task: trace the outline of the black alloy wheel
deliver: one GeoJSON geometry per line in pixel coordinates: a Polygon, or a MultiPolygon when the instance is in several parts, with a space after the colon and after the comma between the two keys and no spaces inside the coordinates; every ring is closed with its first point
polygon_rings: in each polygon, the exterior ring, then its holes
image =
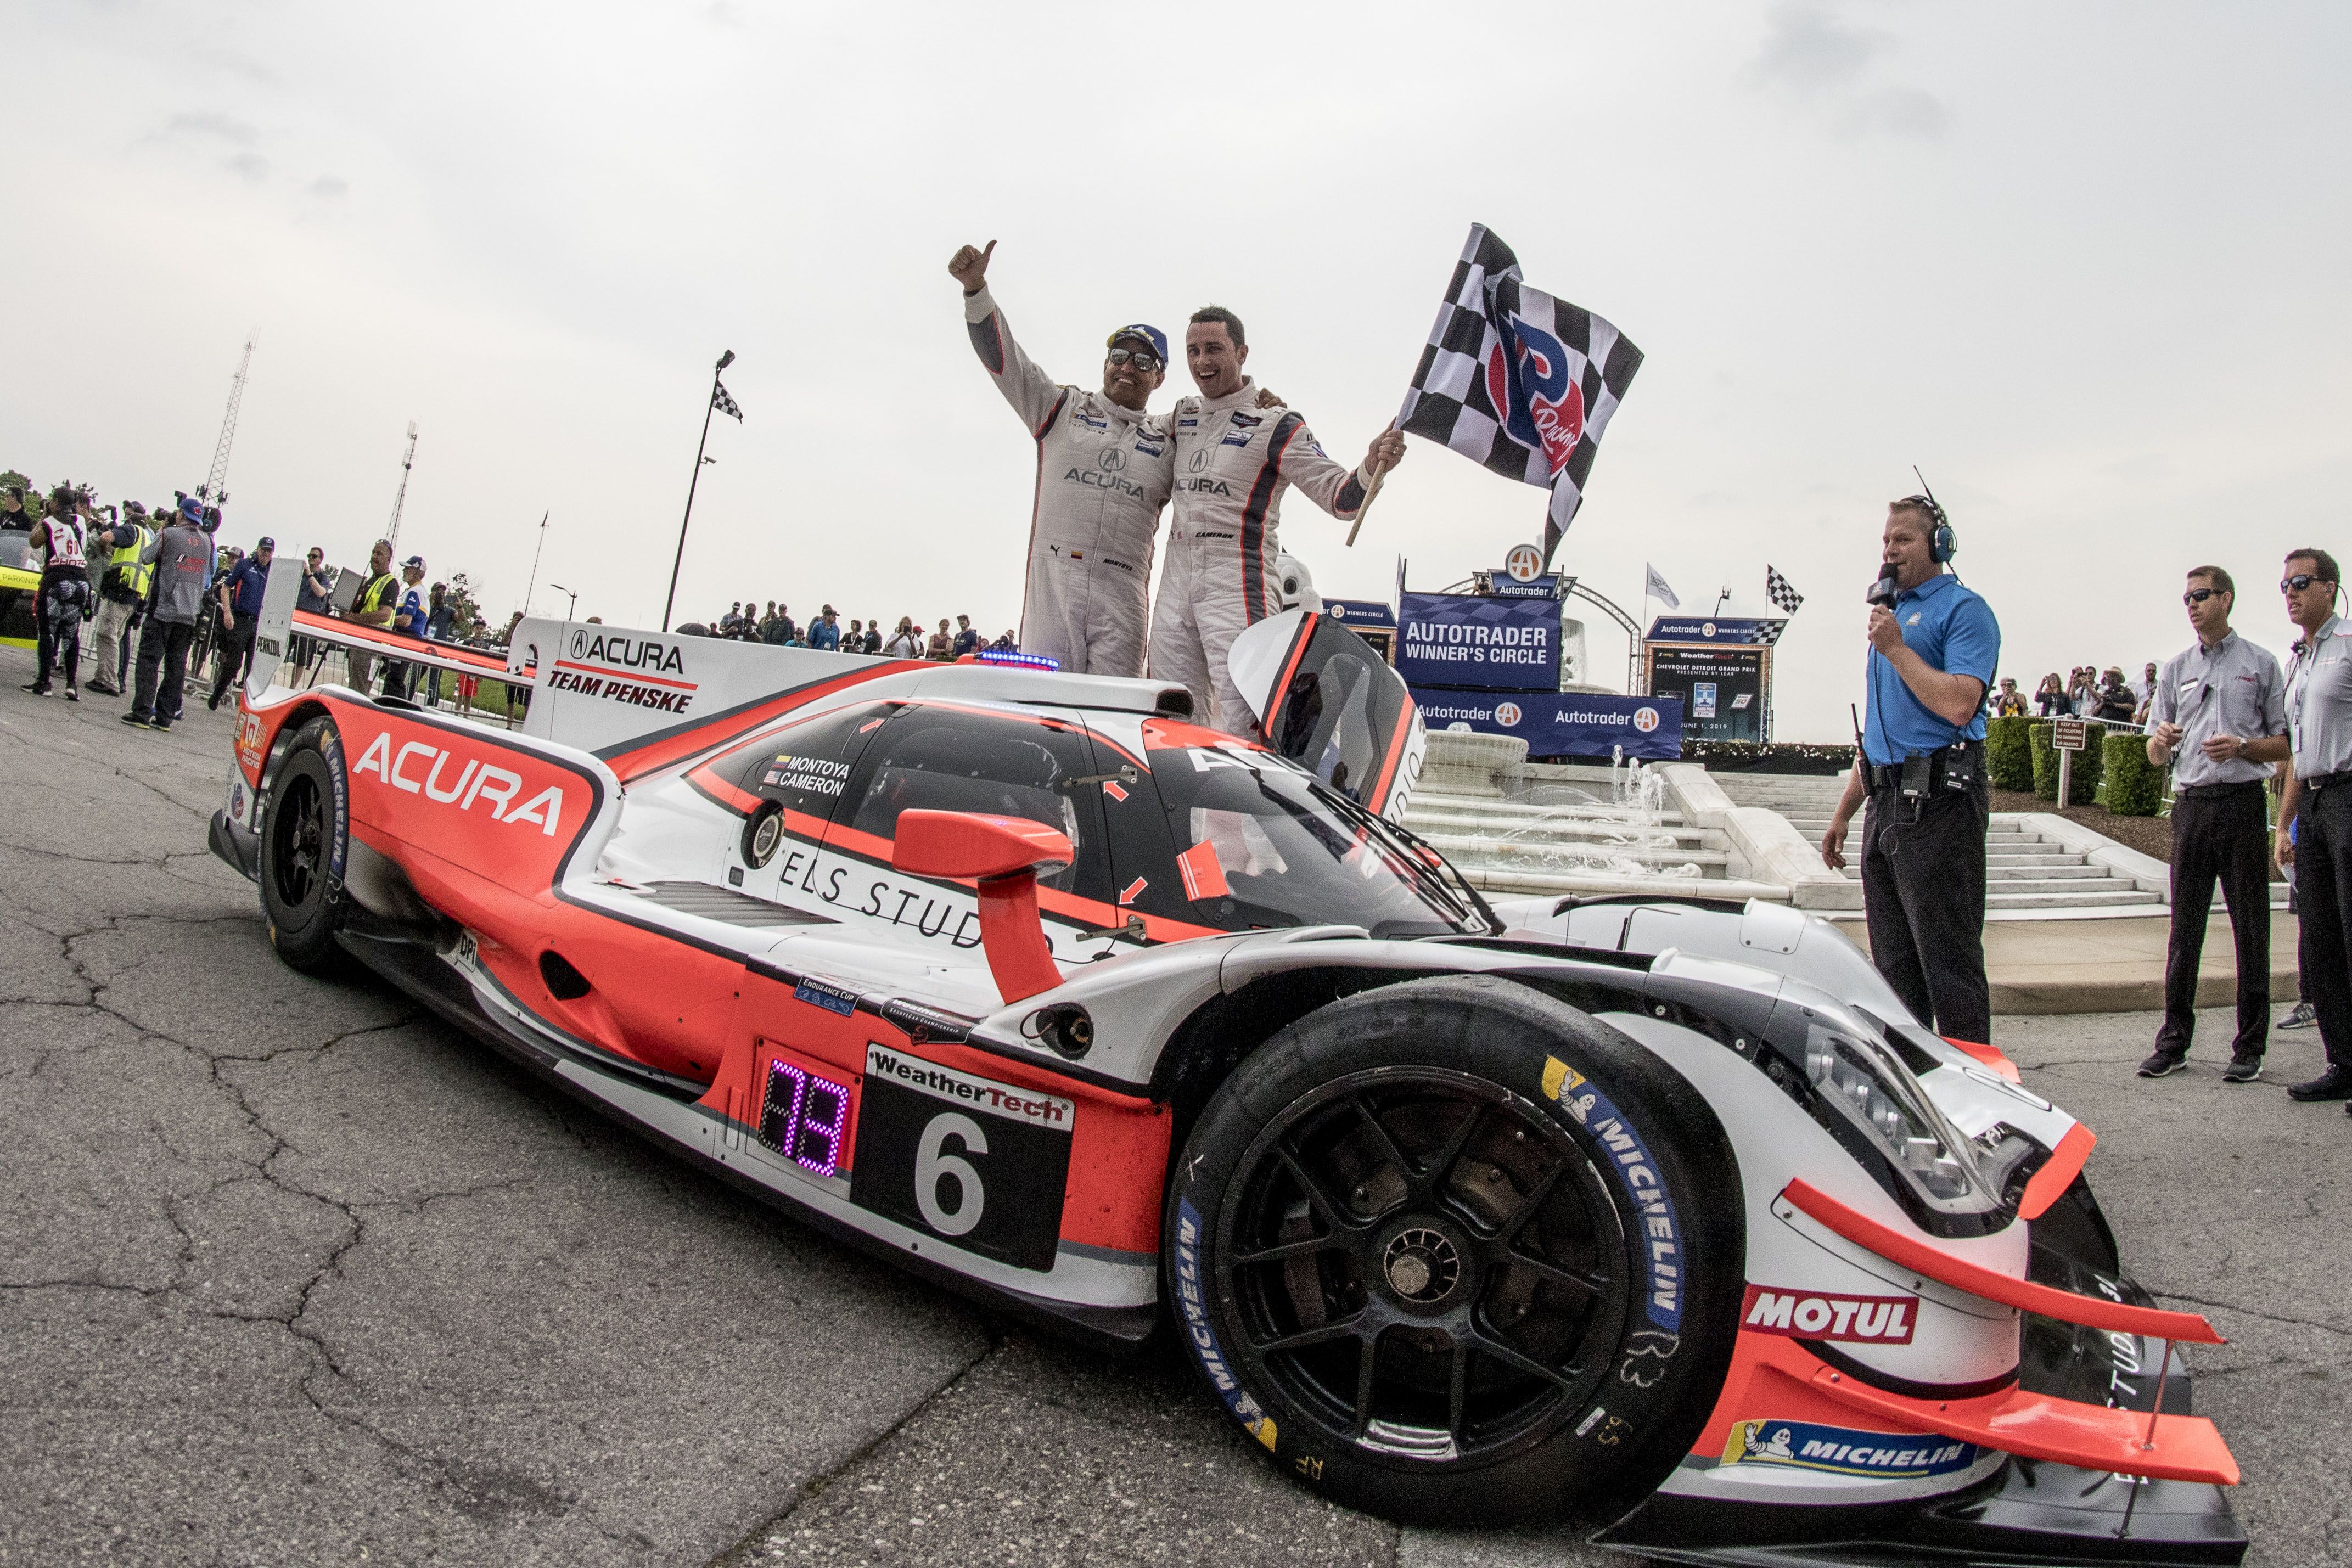
{"type": "Polygon", "coordinates": [[[288,779],[274,804],[270,821],[271,880],[278,901],[290,909],[308,909],[322,891],[326,873],[328,803],[317,780],[306,773],[288,779]]]}
{"type": "Polygon", "coordinates": [[[273,768],[261,826],[258,880],[271,941],[282,959],[298,970],[317,975],[333,974],[343,967],[344,954],[337,938],[344,922],[348,901],[341,880],[350,842],[342,746],[331,722],[321,717],[305,725],[288,745],[273,768]]]}
{"type": "Polygon", "coordinates": [[[1338,1078],[1290,1105],[1259,1134],[1216,1222],[1219,1287],[1241,1307],[1240,1359],[1317,1422],[1325,1439],[1439,1459],[1496,1460],[1539,1441],[1578,1414],[1612,1365],[1625,1315],[1624,1233],[1598,1170],[1553,1120],[1523,1097],[1469,1073],[1425,1068],[1370,1070],[1338,1078]]]}

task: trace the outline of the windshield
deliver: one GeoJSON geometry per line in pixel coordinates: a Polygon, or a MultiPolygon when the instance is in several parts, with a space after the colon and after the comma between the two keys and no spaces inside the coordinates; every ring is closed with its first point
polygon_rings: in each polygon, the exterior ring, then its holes
{"type": "Polygon", "coordinates": [[[1355,925],[1382,938],[1482,932],[1486,928],[1464,893],[1455,889],[1395,831],[1298,768],[1267,753],[1233,747],[1182,747],[1154,750],[1152,773],[1166,815],[1192,918],[1228,930],[1307,925],[1355,925]]]}

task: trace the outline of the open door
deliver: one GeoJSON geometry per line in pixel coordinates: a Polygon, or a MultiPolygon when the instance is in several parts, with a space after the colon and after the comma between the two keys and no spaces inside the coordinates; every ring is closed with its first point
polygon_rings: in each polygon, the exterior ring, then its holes
{"type": "Polygon", "coordinates": [[[1237,688],[1261,716],[1255,738],[1306,768],[1378,814],[1401,819],[1426,749],[1425,727],[1404,683],[1375,649],[1333,617],[1299,609],[1282,612],[1253,625],[1232,644],[1228,665],[1237,688]]]}

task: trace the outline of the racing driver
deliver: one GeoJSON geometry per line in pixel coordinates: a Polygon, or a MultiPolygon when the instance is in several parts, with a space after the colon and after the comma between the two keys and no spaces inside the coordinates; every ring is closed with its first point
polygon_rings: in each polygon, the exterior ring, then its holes
{"type": "Polygon", "coordinates": [[[1244,736],[1257,728],[1226,667],[1229,648],[1243,630],[1281,609],[1276,565],[1279,504],[1285,487],[1294,485],[1335,518],[1350,519],[1360,510],[1371,482],[1402,460],[1403,434],[1386,430],[1373,440],[1363,465],[1352,472],[1328,458],[1297,413],[1278,406],[1260,412],[1256,383],[1242,371],[1249,352],[1242,323],[1232,312],[1213,304],[1193,313],[1186,335],[1188,363],[1200,395],[1180,400],[1171,414],[1176,475],[1168,561],[1152,621],[1150,646],[1150,674],[1191,688],[1197,715],[1209,715],[1215,728],[1244,736]]]}
{"type": "Polygon", "coordinates": [[[1040,468],[1030,541],[1020,635],[1022,651],[1051,656],[1074,673],[1136,677],[1143,673],[1147,600],[1160,510],[1170,496],[1174,459],[1164,423],[1145,414],[1147,401],[1166,377],[1167,341],[1160,329],[1139,324],[1122,327],[1109,336],[1100,392],[1056,383],[1022,351],[985,285],[994,241],[984,251],[966,245],[950,258],[948,270],[964,287],[965,317],[973,347],[1001,392],[1038,443],[1040,468]]]}

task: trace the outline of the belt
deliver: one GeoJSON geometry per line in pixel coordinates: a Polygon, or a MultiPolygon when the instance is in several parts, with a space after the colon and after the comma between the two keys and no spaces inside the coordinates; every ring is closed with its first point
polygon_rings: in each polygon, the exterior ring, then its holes
{"type": "MultiPolygon", "coordinates": [[[[2266,781],[2261,779],[2178,787],[2174,791],[2176,799],[2215,799],[2247,791],[2263,792],[2266,781]]],[[[2330,777],[2343,778],[2348,775],[2338,774],[2330,777]]]]}
{"type": "Polygon", "coordinates": [[[2303,789],[2307,792],[2316,792],[2331,786],[2352,782],[2352,770],[2347,770],[2310,776],[2300,780],[2303,789]]]}
{"type": "MultiPolygon", "coordinates": [[[[1865,763],[1867,787],[1873,790],[1900,789],[1902,782],[1903,764],[1881,765],[1865,763]]],[[[1922,755],[1930,759],[1931,772],[1930,788],[1941,789],[1943,769],[1936,765],[1955,753],[1965,754],[1969,747],[1983,744],[1963,740],[1922,755]]]]}

